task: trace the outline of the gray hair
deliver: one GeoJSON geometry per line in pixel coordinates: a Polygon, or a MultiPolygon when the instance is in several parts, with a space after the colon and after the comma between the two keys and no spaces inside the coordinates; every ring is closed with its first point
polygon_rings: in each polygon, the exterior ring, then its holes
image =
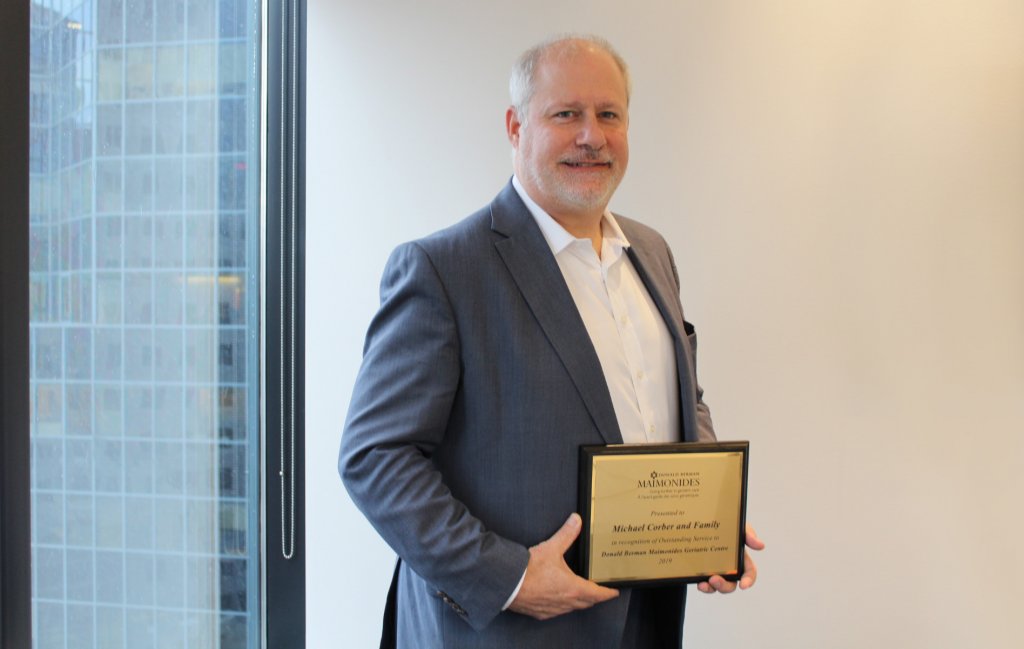
{"type": "Polygon", "coordinates": [[[611,56],[622,74],[625,83],[627,106],[631,95],[631,79],[628,66],[625,61],[607,40],[596,35],[582,34],[561,34],[546,39],[522,53],[516,61],[512,69],[509,82],[509,90],[513,109],[521,124],[526,125],[529,103],[534,93],[535,74],[539,63],[548,55],[557,53],[561,55],[577,53],[586,45],[594,46],[611,56]]]}

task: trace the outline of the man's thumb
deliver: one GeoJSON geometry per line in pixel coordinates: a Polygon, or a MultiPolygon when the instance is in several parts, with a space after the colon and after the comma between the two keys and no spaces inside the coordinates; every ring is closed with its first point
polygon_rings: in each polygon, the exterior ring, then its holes
{"type": "Polygon", "coordinates": [[[564,554],[569,548],[579,535],[582,525],[582,521],[580,517],[577,513],[572,513],[563,525],[548,541],[554,545],[558,550],[560,554],[564,554]]]}

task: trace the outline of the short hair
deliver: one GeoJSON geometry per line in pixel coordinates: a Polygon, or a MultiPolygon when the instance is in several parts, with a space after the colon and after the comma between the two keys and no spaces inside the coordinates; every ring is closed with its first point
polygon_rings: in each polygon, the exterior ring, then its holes
{"type": "Polygon", "coordinates": [[[513,109],[521,124],[525,125],[527,121],[528,106],[535,90],[535,76],[538,65],[545,56],[557,52],[575,53],[581,50],[584,45],[592,45],[611,56],[623,77],[625,83],[627,107],[631,96],[631,79],[627,63],[606,39],[595,35],[585,34],[560,34],[548,38],[522,53],[516,61],[512,69],[509,82],[509,90],[513,109]]]}

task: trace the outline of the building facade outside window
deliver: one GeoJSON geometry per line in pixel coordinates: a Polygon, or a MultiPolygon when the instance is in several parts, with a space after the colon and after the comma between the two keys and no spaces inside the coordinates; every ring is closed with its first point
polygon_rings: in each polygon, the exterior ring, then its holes
{"type": "Polygon", "coordinates": [[[259,61],[260,3],[255,0],[36,0],[31,4],[30,191],[30,371],[33,591],[33,635],[36,648],[242,648],[259,646],[259,175],[259,61]]]}

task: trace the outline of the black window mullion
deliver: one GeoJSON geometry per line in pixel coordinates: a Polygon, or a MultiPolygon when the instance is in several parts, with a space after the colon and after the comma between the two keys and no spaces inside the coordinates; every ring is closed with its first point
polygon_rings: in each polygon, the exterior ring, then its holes
{"type": "Polygon", "coordinates": [[[29,311],[28,303],[29,109],[30,2],[5,2],[0,4],[0,66],[0,115],[4,116],[0,140],[0,251],[0,435],[2,442],[0,449],[0,645],[6,649],[28,649],[31,645],[30,453],[29,422],[29,311]]]}
{"type": "Polygon", "coordinates": [[[304,449],[303,386],[304,366],[304,148],[305,0],[270,0],[268,9],[267,70],[267,116],[265,284],[265,373],[264,490],[266,501],[264,525],[266,586],[264,595],[266,647],[305,647],[304,449]]]}

